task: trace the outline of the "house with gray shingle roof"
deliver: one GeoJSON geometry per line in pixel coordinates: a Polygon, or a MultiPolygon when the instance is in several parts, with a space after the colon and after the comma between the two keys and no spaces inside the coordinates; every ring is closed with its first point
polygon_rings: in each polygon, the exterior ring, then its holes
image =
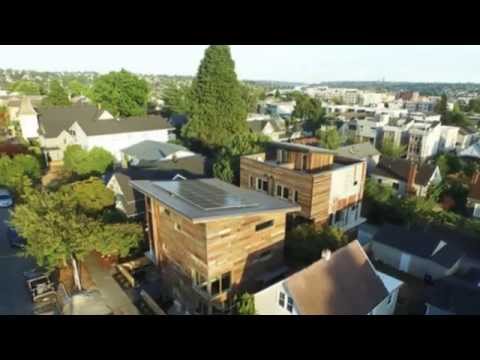
{"type": "Polygon", "coordinates": [[[380,158],[380,152],[369,142],[364,142],[366,143],[355,144],[342,147],[336,150],[336,154],[343,157],[350,158],[367,161],[367,166],[369,172],[379,164],[380,158]]]}
{"type": "Polygon", "coordinates": [[[70,145],[79,145],[88,150],[97,147],[103,148],[111,153],[120,163],[122,154],[121,150],[138,143],[148,140],[160,142],[167,142],[175,129],[161,116],[144,116],[121,118],[114,117],[107,111],[92,105],[84,104],[77,104],[72,106],[39,108],[37,110],[39,117],[39,141],[49,161],[62,161],[65,149],[70,145]]]}
{"type": "Polygon", "coordinates": [[[123,160],[128,164],[136,166],[144,166],[161,161],[184,158],[185,157],[194,156],[195,154],[186,148],[180,145],[161,142],[157,141],[146,140],[128,147],[122,150],[123,160]]]}

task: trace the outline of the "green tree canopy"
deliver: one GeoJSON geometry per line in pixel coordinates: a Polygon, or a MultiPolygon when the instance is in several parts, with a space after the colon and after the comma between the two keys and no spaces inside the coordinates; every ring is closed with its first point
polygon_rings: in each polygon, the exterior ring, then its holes
{"type": "Polygon", "coordinates": [[[73,183],[71,184],[65,185],[59,190],[65,192],[71,192],[74,198],[78,203],[79,206],[88,214],[96,214],[107,208],[112,207],[115,203],[115,197],[113,192],[105,186],[104,182],[99,178],[90,178],[90,179],[73,183]]]}
{"type": "Polygon", "coordinates": [[[196,77],[193,81],[189,103],[191,107],[188,115],[189,121],[182,131],[182,135],[190,140],[197,141],[208,148],[223,147],[228,143],[233,134],[240,134],[248,132],[247,120],[247,107],[242,95],[242,87],[235,72],[235,66],[230,53],[230,47],[226,45],[215,45],[207,48],[196,77]]]}
{"type": "Polygon", "coordinates": [[[406,153],[407,147],[403,145],[396,145],[392,139],[387,138],[383,140],[382,144],[380,147],[380,152],[385,156],[390,158],[397,159],[402,158],[406,153]]]}
{"type": "Polygon", "coordinates": [[[439,156],[438,156],[435,162],[435,164],[439,167],[442,177],[446,177],[448,175],[457,173],[461,171],[462,169],[462,165],[461,161],[457,156],[450,154],[443,154],[439,156]]]}
{"type": "Polygon", "coordinates": [[[83,95],[84,96],[88,96],[89,92],[89,87],[79,81],[74,79],[68,82],[68,86],[67,86],[71,96],[79,96],[83,95]]]}
{"type": "Polygon", "coordinates": [[[14,191],[19,195],[23,194],[23,190],[25,183],[25,177],[30,179],[33,183],[39,180],[41,175],[41,170],[39,161],[33,156],[20,154],[12,158],[5,156],[0,156],[0,186],[4,186],[14,191]]]}
{"type": "Polygon", "coordinates": [[[13,83],[9,86],[9,90],[12,92],[17,92],[26,95],[40,95],[41,91],[40,86],[39,84],[31,81],[24,80],[20,80],[13,83]]]}
{"type": "Polygon", "coordinates": [[[304,224],[295,228],[287,233],[285,243],[285,248],[286,260],[293,265],[298,266],[307,266],[321,259],[322,251],[327,249],[333,251],[334,251],[348,244],[348,239],[342,230],[332,227],[327,227],[318,231],[317,232],[312,224],[304,224]]]}
{"type": "Polygon", "coordinates": [[[125,255],[138,244],[143,235],[142,226],[134,224],[105,224],[86,215],[79,206],[74,193],[62,191],[49,193],[50,192],[31,190],[24,196],[24,203],[17,206],[13,212],[11,222],[13,226],[22,237],[27,240],[25,254],[35,258],[38,264],[52,270],[57,267],[72,266],[74,274],[75,283],[78,289],[82,289],[78,268],[78,261],[82,261],[86,255],[96,250],[105,255],[125,255]]]}
{"type": "Polygon", "coordinates": [[[174,81],[168,81],[163,91],[162,98],[165,104],[165,108],[168,114],[168,115],[177,114],[181,115],[183,114],[187,114],[190,108],[189,99],[189,94],[191,87],[185,83],[181,83],[174,81]]]}
{"type": "Polygon", "coordinates": [[[321,101],[303,94],[298,94],[300,95],[295,96],[296,104],[292,117],[300,119],[306,121],[306,125],[311,131],[316,132],[325,122],[325,116],[326,112],[322,105],[321,101]]]}
{"type": "Polygon", "coordinates": [[[58,80],[53,80],[50,84],[49,91],[47,97],[42,101],[42,105],[47,106],[67,106],[71,104],[67,92],[63,86],[62,86],[58,80]]]}
{"type": "Polygon", "coordinates": [[[242,295],[238,296],[235,297],[234,301],[233,314],[236,315],[255,315],[256,313],[254,296],[248,293],[243,293],[242,295]]]}
{"type": "Polygon", "coordinates": [[[104,174],[113,164],[115,160],[113,156],[107,151],[102,148],[93,147],[89,152],[78,145],[72,145],[67,147],[64,153],[64,165],[65,169],[81,176],[96,175],[104,174]]]}
{"type": "Polygon", "coordinates": [[[114,72],[98,77],[94,82],[91,92],[92,99],[95,103],[99,104],[115,116],[121,116],[125,117],[136,116],[141,116],[146,114],[149,92],[149,88],[148,83],[144,80],[123,69],[119,72],[114,72]]]}
{"type": "Polygon", "coordinates": [[[468,106],[468,110],[469,112],[480,113],[480,98],[470,99],[468,106]]]}
{"type": "Polygon", "coordinates": [[[334,128],[330,128],[326,130],[319,129],[316,134],[319,139],[321,146],[327,149],[334,150],[338,149],[340,146],[342,142],[342,138],[338,131],[334,128]]]}

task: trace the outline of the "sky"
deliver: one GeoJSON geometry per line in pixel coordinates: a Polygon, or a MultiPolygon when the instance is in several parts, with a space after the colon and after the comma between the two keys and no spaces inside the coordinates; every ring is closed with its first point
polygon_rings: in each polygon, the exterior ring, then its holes
{"type": "MultiPolygon", "coordinates": [[[[270,80],[311,83],[330,81],[380,81],[443,82],[480,82],[480,46],[474,45],[327,45],[232,45],[232,53],[239,78],[243,80],[270,80]]],[[[39,45],[0,45],[0,68],[25,69],[43,71],[95,71],[103,73],[124,68],[132,72],[171,75],[194,75],[203,56],[206,45],[57,45],[53,46],[39,45]]]]}

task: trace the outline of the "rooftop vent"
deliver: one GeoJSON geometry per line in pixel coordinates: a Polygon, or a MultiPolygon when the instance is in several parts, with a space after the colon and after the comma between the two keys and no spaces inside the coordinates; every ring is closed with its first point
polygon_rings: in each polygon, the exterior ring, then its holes
{"type": "Polygon", "coordinates": [[[331,254],[331,250],[327,249],[324,249],[322,252],[322,259],[326,261],[329,261],[331,257],[332,253],[331,254]]]}

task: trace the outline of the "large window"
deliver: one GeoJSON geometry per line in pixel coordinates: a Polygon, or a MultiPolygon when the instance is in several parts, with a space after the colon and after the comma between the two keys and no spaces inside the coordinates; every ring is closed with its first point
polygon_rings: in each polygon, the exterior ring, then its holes
{"type": "Polygon", "coordinates": [[[263,191],[268,193],[269,189],[269,185],[268,180],[263,179],[265,180],[263,180],[262,189],[263,191]]]}
{"type": "Polygon", "coordinates": [[[395,183],[397,182],[393,183],[392,182],[392,187],[393,189],[398,191],[399,189],[399,183],[395,183]]]}
{"type": "Polygon", "coordinates": [[[270,221],[264,222],[257,225],[256,226],[255,231],[256,229],[256,232],[264,230],[273,226],[275,221],[271,220],[270,221]]]}

